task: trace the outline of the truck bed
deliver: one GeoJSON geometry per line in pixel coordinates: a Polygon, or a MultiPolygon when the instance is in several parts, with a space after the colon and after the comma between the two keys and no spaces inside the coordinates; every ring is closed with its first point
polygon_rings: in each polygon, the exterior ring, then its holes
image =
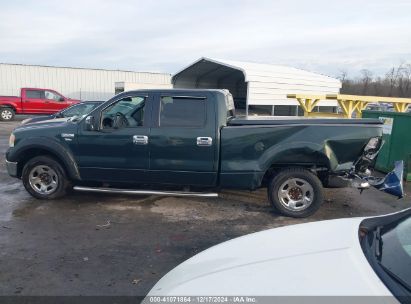
{"type": "Polygon", "coordinates": [[[17,101],[21,101],[21,97],[17,96],[0,96],[0,101],[11,101],[9,100],[17,101]]]}
{"type": "Polygon", "coordinates": [[[306,117],[286,116],[282,117],[274,116],[252,116],[246,117],[240,116],[229,120],[228,125],[230,126],[253,125],[303,125],[307,124],[314,125],[322,125],[326,124],[335,125],[353,125],[357,124],[366,125],[380,125],[384,123],[378,119],[355,119],[333,118],[314,118],[306,117]]]}
{"type": "Polygon", "coordinates": [[[338,174],[349,171],[355,161],[361,156],[363,149],[371,137],[382,137],[381,121],[377,119],[337,119],[294,117],[240,117],[229,120],[228,126],[221,128],[221,169],[220,182],[223,187],[228,187],[234,184],[238,188],[258,188],[265,173],[270,167],[308,167],[323,168],[331,174],[338,174]]]}

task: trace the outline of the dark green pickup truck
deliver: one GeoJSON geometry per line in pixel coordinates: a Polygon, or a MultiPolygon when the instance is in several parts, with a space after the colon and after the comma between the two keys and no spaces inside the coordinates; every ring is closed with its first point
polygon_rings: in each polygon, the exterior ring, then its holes
{"type": "Polygon", "coordinates": [[[369,174],[376,154],[380,148],[382,131],[380,121],[361,119],[321,119],[266,117],[235,117],[234,103],[231,94],[225,90],[140,90],[122,93],[102,104],[87,116],[39,123],[16,128],[10,136],[10,146],[6,156],[8,173],[14,177],[21,178],[27,191],[35,197],[42,199],[53,199],[63,196],[72,186],[76,190],[146,194],[215,196],[218,190],[224,188],[248,189],[252,190],[267,186],[269,199],[274,208],[282,214],[297,217],[308,216],[318,209],[323,199],[323,186],[329,186],[334,178],[357,181],[358,189],[368,186],[361,179],[369,174]]]}

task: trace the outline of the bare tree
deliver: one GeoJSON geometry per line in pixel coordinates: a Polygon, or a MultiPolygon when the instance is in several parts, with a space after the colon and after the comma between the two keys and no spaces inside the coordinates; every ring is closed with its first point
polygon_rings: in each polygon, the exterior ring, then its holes
{"type": "Polygon", "coordinates": [[[345,70],[341,70],[338,77],[342,83],[341,93],[346,94],[359,95],[370,95],[396,97],[411,97],[411,63],[403,62],[396,67],[391,67],[384,77],[376,76],[378,77],[373,77],[373,73],[367,69],[361,69],[359,78],[350,79],[347,72],[345,70]]]}
{"type": "Polygon", "coordinates": [[[377,96],[381,96],[381,95],[383,92],[383,81],[381,77],[377,77],[372,83],[372,87],[374,92],[373,91],[373,95],[377,96]]]}
{"type": "Polygon", "coordinates": [[[343,84],[348,78],[348,72],[346,70],[342,69],[341,68],[340,73],[337,77],[343,84]]]}
{"type": "Polygon", "coordinates": [[[361,74],[361,80],[360,80],[362,84],[362,92],[360,92],[364,95],[366,95],[368,91],[370,83],[372,82],[372,73],[370,70],[366,69],[362,69],[360,72],[361,74]]]}
{"type": "Polygon", "coordinates": [[[389,86],[388,96],[392,96],[392,95],[396,80],[395,77],[395,69],[393,66],[386,74],[386,80],[389,86]]]}
{"type": "Polygon", "coordinates": [[[389,85],[388,96],[392,97],[395,92],[395,88],[397,87],[398,83],[402,70],[402,64],[400,64],[400,66],[396,68],[394,67],[391,68],[386,74],[386,78],[389,85]]]}
{"type": "Polygon", "coordinates": [[[402,74],[402,86],[403,96],[406,97],[410,97],[411,95],[411,64],[405,64],[403,65],[402,74]]]}

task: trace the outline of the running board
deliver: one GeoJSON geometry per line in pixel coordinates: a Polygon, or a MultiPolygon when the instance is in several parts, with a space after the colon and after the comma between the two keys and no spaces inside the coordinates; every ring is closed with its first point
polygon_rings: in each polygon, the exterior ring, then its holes
{"type": "Polygon", "coordinates": [[[76,186],[72,189],[79,191],[91,192],[108,193],[128,194],[145,195],[153,195],[168,196],[191,197],[218,197],[218,193],[195,192],[189,192],[167,191],[141,190],[126,189],[112,188],[104,188],[90,187],[76,186]]]}

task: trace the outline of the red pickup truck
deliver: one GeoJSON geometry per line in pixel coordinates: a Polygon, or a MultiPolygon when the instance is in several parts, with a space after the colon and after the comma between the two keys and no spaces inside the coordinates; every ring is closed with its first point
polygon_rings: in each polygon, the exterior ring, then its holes
{"type": "Polygon", "coordinates": [[[50,89],[28,88],[22,88],[20,97],[16,96],[0,96],[0,120],[9,121],[13,119],[16,114],[53,114],[73,104],[80,102],[80,100],[67,98],[55,91],[50,89]]]}

